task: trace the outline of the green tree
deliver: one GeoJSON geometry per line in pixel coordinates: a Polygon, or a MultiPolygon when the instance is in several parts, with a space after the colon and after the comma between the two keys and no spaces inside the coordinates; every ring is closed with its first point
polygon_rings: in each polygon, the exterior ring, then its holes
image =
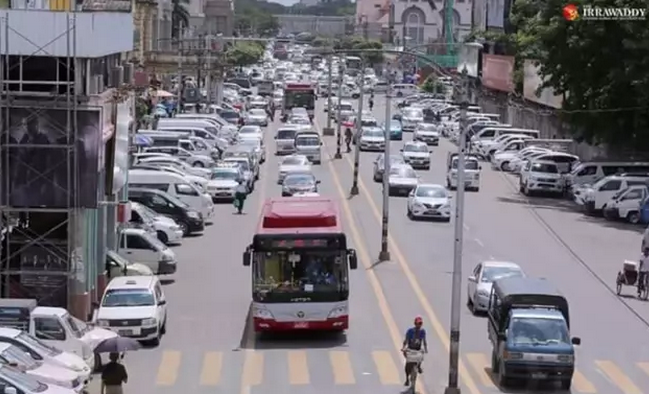
{"type": "Polygon", "coordinates": [[[445,85],[438,81],[436,77],[432,75],[427,77],[422,86],[422,90],[428,93],[435,93],[442,94],[446,93],[446,89],[445,85]]]}
{"type": "Polygon", "coordinates": [[[379,51],[384,48],[380,41],[371,40],[367,40],[357,37],[351,37],[334,42],[334,50],[348,50],[344,53],[348,55],[362,57],[368,65],[380,64],[383,60],[383,53],[379,51]],[[371,52],[362,52],[362,50],[374,50],[371,52]],[[360,50],[357,52],[352,50],[355,49],[360,50]]]}
{"type": "Polygon", "coordinates": [[[176,38],[180,37],[181,29],[186,28],[189,23],[189,16],[188,7],[190,3],[190,0],[172,0],[172,37],[176,38]]]}
{"type": "Polygon", "coordinates": [[[241,41],[243,42],[238,42],[228,48],[225,53],[227,63],[233,66],[241,67],[258,63],[262,59],[264,52],[264,45],[256,42],[249,42],[241,41]]]}
{"type": "MultiPolygon", "coordinates": [[[[622,146],[649,147],[649,73],[649,20],[635,21],[567,20],[561,15],[566,2],[561,0],[516,0],[512,10],[512,24],[516,31],[517,57],[536,60],[545,79],[543,87],[552,88],[556,94],[564,96],[562,117],[571,125],[571,130],[576,137],[591,142],[622,146]]],[[[646,3],[639,0],[617,0],[613,3],[609,0],[577,0],[570,3],[576,6],[646,8],[646,3]]]]}

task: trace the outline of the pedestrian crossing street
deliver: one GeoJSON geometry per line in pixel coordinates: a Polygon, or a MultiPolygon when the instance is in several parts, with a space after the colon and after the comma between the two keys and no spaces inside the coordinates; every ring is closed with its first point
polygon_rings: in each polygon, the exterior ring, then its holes
{"type": "MultiPolygon", "coordinates": [[[[207,387],[220,387],[231,383],[234,376],[241,385],[253,387],[279,384],[293,386],[322,385],[333,386],[370,385],[395,386],[403,384],[402,360],[395,352],[387,350],[375,350],[363,355],[357,351],[309,349],[304,350],[244,350],[237,352],[206,351],[202,355],[186,356],[181,351],[167,350],[163,351],[159,360],[155,385],[161,387],[181,386],[180,382],[207,387]],[[183,367],[186,363],[192,367],[183,367]]],[[[573,380],[572,393],[594,394],[598,393],[649,394],[649,362],[625,362],[623,367],[610,360],[578,360],[577,367],[573,380]]],[[[481,353],[464,353],[462,360],[481,393],[491,393],[500,391],[490,377],[490,355],[481,353]]],[[[444,380],[446,373],[446,355],[434,361],[430,360],[433,355],[429,354],[426,363],[429,372],[425,374],[427,381],[430,373],[438,375],[434,380],[444,380]],[[435,371],[439,366],[444,366],[443,372],[435,371]]]]}

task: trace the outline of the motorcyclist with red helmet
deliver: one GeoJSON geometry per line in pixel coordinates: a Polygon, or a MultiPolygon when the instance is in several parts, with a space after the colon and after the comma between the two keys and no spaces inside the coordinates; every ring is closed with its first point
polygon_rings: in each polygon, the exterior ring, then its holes
{"type": "MultiPolygon", "coordinates": [[[[426,331],[423,327],[423,321],[422,317],[418,316],[414,319],[414,326],[409,328],[406,332],[402,347],[402,351],[405,357],[407,350],[428,352],[426,337],[426,331]]],[[[404,384],[406,387],[410,384],[409,380],[410,374],[410,368],[414,367],[413,363],[406,362],[405,369],[406,380],[404,384]]],[[[423,373],[421,366],[421,362],[417,366],[419,373],[423,373]]]]}

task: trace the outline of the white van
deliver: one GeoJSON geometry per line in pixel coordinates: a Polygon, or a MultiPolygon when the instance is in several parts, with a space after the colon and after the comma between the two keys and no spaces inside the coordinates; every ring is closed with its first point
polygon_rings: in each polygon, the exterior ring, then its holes
{"type": "Polygon", "coordinates": [[[321,164],[321,149],[322,143],[318,132],[308,131],[306,132],[299,132],[295,137],[294,143],[295,147],[295,153],[299,155],[305,155],[313,164],[321,164]]]}
{"type": "Polygon", "coordinates": [[[402,97],[412,95],[420,92],[419,86],[412,84],[393,84],[391,87],[391,96],[402,97]]]}
{"type": "Polygon", "coordinates": [[[176,256],[174,252],[156,238],[144,230],[137,228],[124,228],[119,235],[118,254],[133,263],[137,263],[142,264],[148,267],[157,275],[172,274],[176,272],[177,268],[176,256]]]}
{"type": "Polygon", "coordinates": [[[567,181],[569,185],[583,185],[592,184],[607,176],[618,175],[624,173],[649,173],[649,162],[584,162],[574,167],[572,171],[567,177],[567,181]]]}
{"type": "MultiPolygon", "coordinates": [[[[544,161],[551,161],[556,163],[561,174],[568,174],[572,169],[574,163],[578,163],[579,157],[571,154],[560,152],[551,151],[543,155],[536,157],[535,160],[544,161]]],[[[565,179],[564,184],[565,186],[565,179]]]]}
{"type": "MultiPolygon", "coordinates": [[[[466,190],[480,191],[480,173],[481,167],[477,157],[469,155],[467,155],[465,159],[465,171],[464,169],[465,177],[464,182],[466,190]]],[[[448,153],[447,160],[446,187],[451,190],[456,190],[458,186],[458,167],[459,159],[457,153],[448,153]]]]}
{"type": "Polygon", "coordinates": [[[290,125],[284,125],[278,129],[274,138],[275,139],[276,149],[275,151],[276,155],[289,155],[295,153],[295,147],[294,142],[298,129],[297,127],[290,125]]]}
{"type": "Polygon", "coordinates": [[[603,210],[603,215],[607,220],[623,219],[633,224],[638,224],[641,218],[641,214],[640,210],[641,206],[649,194],[649,188],[645,185],[634,185],[619,192],[608,202],[603,210]]]}
{"type": "Polygon", "coordinates": [[[591,187],[585,190],[583,194],[583,203],[586,213],[593,214],[601,211],[605,208],[607,203],[619,192],[632,186],[637,185],[647,185],[649,178],[647,177],[623,176],[610,176],[602,179],[597,182],[591,187]]]}
{"type": "Polygon", "coordinates": [[[525,135],[529,136],[533,138],[539,138],[541,133],[537,130],[506,127],[493,126],[484,128],[479,132],[471,137],[471,141],[472,145],[477,142],[481,140],[492,140],[504,134],[514,134],[525,135]]]}
{"type": "Polygon", "coordinates": [[[195,128],[202,129],[215,136],[219,134],[220,127],[217,126],[216,123],[207,119],[197,119],[175,118],[163,118],[158,120],[157,128],[162,130],[167,129],[174,129],[174,131],[177,127],[181,127],[195,128]]]}
{"type": "Polygon", "coordinates": [[[132,187],[149,188],[157,189],[166,192],[182,201],[188,205],[193,209],[201,213],[205,221],[209,222],[213,221],[214,211],[214,205],[210,196],[206,193],[198,188],[194,183],[179,174],[162,171],[155,171],[139,169],[131,169],[129,172],[129,183],[132,187]]]}

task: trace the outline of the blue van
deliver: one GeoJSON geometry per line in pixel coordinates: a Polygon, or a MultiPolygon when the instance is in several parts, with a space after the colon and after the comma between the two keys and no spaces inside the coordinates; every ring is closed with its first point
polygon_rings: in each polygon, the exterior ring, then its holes
{"type": "Polygon", "coordinates": [[[488,307],[488,333],[492,346],[491,369],[501,388],[506,388],[511,380],[558,381],[563,389],[569,392],[575,367],[575,357],[574,346],[581,343],[580,338],[570,338],[569,309],[567,300],[545,279],[513,277],[497,280],[493,284],[488,307]]]}

